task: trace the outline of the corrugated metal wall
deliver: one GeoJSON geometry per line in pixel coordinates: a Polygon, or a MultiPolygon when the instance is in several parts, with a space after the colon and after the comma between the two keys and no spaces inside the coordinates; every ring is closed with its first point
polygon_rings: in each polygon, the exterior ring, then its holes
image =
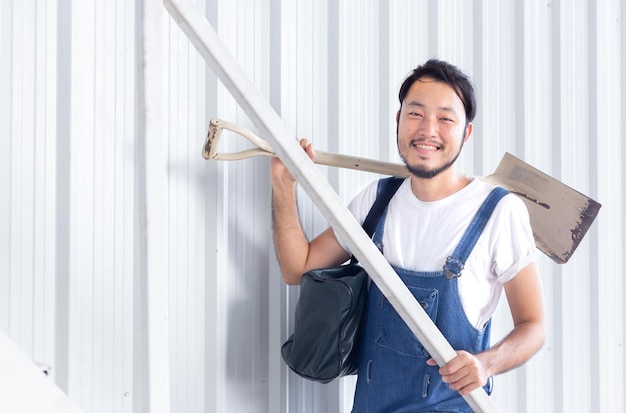
{"type": "MultiPolygon", "coordinates": [[[[403,1],[210,0],[196,2],[238,62],[296,135],[310,137],[319,149],[397,161],[394,138],[397,89],[406,72],[433,55],[460,65],[475,78],[480,106],[473,138],[459,161],[467,174],[485,175],[493,171],[506,150],[603,203],[600,216],[570,262],[559,267],[544,256],[540,262],[549,318],[547,345],[526,366],[496,378],[495,401],[502,412],[624,412],[624,295],[624,197],[626,178],[624,138],[626,11],[619,0],[529,1],[403,1]]],[[[141,1],[3,0],[0,4],[0,196],[0,327],[34,359],[52,366],[52,378],[87,412],[146,412],[148,377],[142,362],[147,349],[141,240],[145,238],[144,172],[138,159],[150,153],[150,137],[142,138],[136,97],[141,76],[141,1]]],[[[226,163],[204,161],[199,154],[209,118],[217,116],[249,128],[254,127],[164,9],[162,25],[164,125],[167,147],[163,193],[166,197],[167,269],[169,273],[171,412],[329,412],[350,410],[353,379],[320,386],[291,375],[280,360],[279,347],[289,332],[298,289],[283,286],[271,248],[270,195],[267,158],[226,163]]],[[[346,202],[375,175],[324,168],[329,180],[346,202]]],[[[325,221],[303,192],[298,195],[305,228],[311,236],[326,227],[325,221]]],[[[510,326],[504,301],[495,318],[495,335],[503,335],[510,326]]],[[[230,152],[247,146],[240,138],[224,133],[221,149],[230,152]]]]}

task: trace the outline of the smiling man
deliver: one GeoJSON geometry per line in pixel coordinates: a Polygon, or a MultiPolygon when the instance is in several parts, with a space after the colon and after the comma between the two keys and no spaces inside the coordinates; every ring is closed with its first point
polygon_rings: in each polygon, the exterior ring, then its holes
{"type": "MultiPolygon", "coordinates": [[[[542,346],[545,335],[543,297],[538,272],[534,262],[536,251],[527,211],[522,201],[486,183],[459,173],[454,166],[465,142],[471,137],[476,109],[475,93],[470,78],[456,67],[440,60],[431,59],[411,72],[402,84],[399,94],[400,109],[396,114],[398,151],[412,176],[406,178],[390,202],[375,232],[374,240],[396,272],[457,352],[457,356],[444,366],[438,367],[375,285],[371,284],[364,323],[353,412],[472,412],[461,396],[481,386],[491,392],[491,377],[523,364],[542,346]],[[504,290],[514,324],[513,330],[495,346],[490,344],[490,321],[504,290]]],[[[279,159],[272,160],[274,242],[278,260],[287,284],[299,284],[303,273],[312,269],[336,266],[346,261],[351,255],[345,243],[329,228],[309,242],[300,225],[295,196],[296,182],[279,159]]],[[[363,222],[375,199],[381,182],[372,182],[348,206],[358,221],[363,222]]],[[[304,138],[300,143],[312,159],[316,156],[311,144],[304,138]]]]}

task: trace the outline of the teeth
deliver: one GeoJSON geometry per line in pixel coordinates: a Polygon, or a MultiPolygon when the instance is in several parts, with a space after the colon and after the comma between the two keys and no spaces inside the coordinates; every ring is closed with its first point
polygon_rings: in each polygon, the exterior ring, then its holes
{"type": "Polygon", "coordinates": [[[432,145],[420,144],[413,145],[419,149],[430,150],[436,150],[439,148],[437,147],[432,145]]]}

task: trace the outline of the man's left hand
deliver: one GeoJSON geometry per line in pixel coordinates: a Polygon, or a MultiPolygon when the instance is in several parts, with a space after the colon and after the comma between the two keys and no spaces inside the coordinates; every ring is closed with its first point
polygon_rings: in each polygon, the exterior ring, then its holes
{"type": "MultiPolygon", "coordinates": [[[[460,394],[465,395],[487,383],[488,377],[485,367],[478,357],[465,351],[458,351],[456,357],[451,360],[444,366],[439,369],[443,382],[448,383],[450,388],[459,392],[460,394]]],[[[438,364],[432,358],[427,361],[427,365],[435,366],[438,364]]]]}

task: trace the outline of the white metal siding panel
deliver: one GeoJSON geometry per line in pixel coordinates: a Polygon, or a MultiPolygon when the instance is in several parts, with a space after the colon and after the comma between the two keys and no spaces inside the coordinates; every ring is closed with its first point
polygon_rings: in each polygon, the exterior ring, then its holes
{"type": "MultiPolygon", "coordinates": [[[[539,261],[548,311],[548,335],[545,346],[526,366],[496,378],[494,400],[502,412],[570,411],[624,411],[624,242],[623,195],[626,185],[624,133],[626,30],[622,27],[626,11],[619,1],[578,0],[573,2],[363,1],[218,0],[196,2],[244,69],[296,135],[310,137],[319,149],[398,161],[394,129],[398,86],[409,71],[432,55],[458,64],[475,78],[480,106],[473,136],[459,162],[465,174],[487,175],[507,150],[604,204],[597,221],[568,264],[558,266],[542,255],[539,261]]],[[[35,359],[53,365],[53,378],[88,412],[136,412],[148,384],[141,358],[147,350],[142,321],[141,250],[139,244],[145,212],[137,197],[145,178],[137,160],[135,85],[137,28],[134,2],[6,1],[0,3],[0,127],[4,149],[0,161],[0,327],[35,359]]],[[[266,158],[229,163],[202,161],[200,150],[209,118],[216,116],[255,129],[164,10],[163,60],[164,132],[168,142],[166,172],[169,292],[171,412],[350,412],[354,378],[323,386],[302,380],[287,370],[280,358],[279,346],[289,333],[299,289],[282,285],[271,246],[269,164],[266,158]]],[[[325,173],[346,203],[375,175],[325,168],[325,173]]],[[[327,225],[304,192],[297,193],[304,229],[312,237],[327,225]]],[[[494,320],[494,339],[506,333],[511,325],[504,298],[494,320]]],[[[224,131],[220,148],[231,152],[249,147],[241,138],[224,131]]]]}
{"type": "Polygon", "coordinates": [[[596,318],[593,322],[592,336],[596,337],[591,350],[597,355],[596,364],[591,373],[592,388],[591,397],[595,402],[594,409],[601,411],[618,411],[625,408],[624,391],[626,386],[624,378],[624,330],[616,327],[625,324],[623,297],[624,293],[624,223],[623,212],[625,208],[623,197],[626,174],[623,164],[624,156],[624,95],[617,92],[624,91],[624,39],[623,18],[626,8],[618,2],[598,2],[591,6],[595,8],[594,33],[591,37],[590,51],[595,52],[590,61],[595,100],[591,101],[595,124],[590,129],[589,140],[592,168],[590,174],[593,179],[590,190],[593,196],[606,201],[597,227],[593,233],[590,274],[598,274],[591,277],[593,314],[596,318]],[[620,27],[622,32],[622,44],[620,44],[620,27]],[[620,126],[616,119],[623,119],[620,126]]]}
{"type": "MultiPolygon", "coordinates": [[[[378,2],[370,1],[362,2],[350,0],[339,3],[339,58],[338,62],[339,86],[337,96],[339,117],[338,124],[337,148],[340,153],[346,153],[371,158],[379,158],[379,135],[381,117],[369,115],[380,113],[379,63],[380,57],[378,10],[378,2]]],[[[364,185],[374,179],[371,175],[346,170],[339,173],[340,180],[338,187],[339,193],[348,201],[361,190],[364,185]]]]}
{"type": "Polygon", "coordinates": [[[53,360],[54,325],[55,193],[54,171],[56,166],[54,153],[55,143],[56,53],[53,37],[56,27],[54,3],[35,9],[28,4],[3,5],[0,15],[2,19],[1,49],[2,59],[2,139],[4,151],[2,178],[3,209],[1,270],[2,278],[0,293],[4,308],[1,325],[21,347],[42,363],[49,363],[53,360]],[[11,139],[13,134],[21,136],[19,140],[11,139]]]}
{"type": "Polygon", "coordinates": [[[12,28],[12,3],[0,5],[0,59],[6,63],[0,66],[0,134],[5,151],[0,151],[0,198],[5,201],[0,203],[0,290],[1,298],[0,324],[6,332],[9,324],[11,300],[9,299],[11,254],[11,198],[12,140],[11,136],[12,128],[12,97],[13,67],[12,48],[13,43],[12,28]]]}
{"type": "MultiPolygon", "coordinates": [[[[550,92],[551,87],[550,76],[552,72],[551,19],[551,8],[539,2],[524,2],[523,21],[519,25],[523,31],[523,56],[519,62],[523,66],[520,76],[523,87],[523,95],[516,98],[523,101],[520,112],[515,114],[515,122],[523,128],[522,153],[526,161],[549,174],[553,174],[551,137],[553,118],[553,98],[550,92]]],[[[497,401],[499,406],[505,403],[518,411],[556,411],[552,403],[557,383],[554,366],[555,344],[553,331],[555,318],[550,302],[554,287],[555,278],[551,273],[554,265],[544,258],[539,263],[539,269],[542,276],[548,323],[548,333],[543,349],[519,373],[524,375],[526,393],[517,398],[518,393],[515,388],[505,393],[496,392],[502,396],[497,401]]]]}
{"type": "MultiPolygon", "coordinates": [[[[33,325],[26,322],[22,323],[22,318],[31,322],[32,312],[32,294],[35,290],[33,283],[32,258],[29,252],[34,250],[33,239],[33,201],[34,171],[32,156],[34,136],[32,129],[34,114],[34,87],[33,76],[34,32],[26,30],[26,34],[16,30],[15,37],[18,47],[13,49],[16,68],[29,67],[17,80],[13,87],[13,117],[12,128],[26,134],[28,138],[11,145],[11,193],[16,195],[10,197],[10,202],[12,214],[9,233],[12,250],[10,257],[9,275],[11,273],[10,294],[17,299],[11,301],[9,328],[14,331],[20,344],[32,351],[33,335],[33,325]],[[32,55],[23,56],[24,49],[33,51],[32,55]]],[[[33,9],[25,11],[19,6],[13,9],[13,18],[29,27],[34,27],[33,9]]]]}
{"type": "MultiPolygon", "coordinates": [[[[334,68],[329,66],[328,44],[337,42],[336,38],[327,37],[329,20],[327,10],[330,5],[323,2],[282,2],[280,16],[281,37],[280,50],[281,73],[280,80],[280,115],[296,136],[309,138],[322,148],[329,144],[336,145],[335,136],[328,128],[329,106],[336,106],[335,96],[332,90],[328,90],[328,80],[334,68]]],[[[286,377],[287,393],[283,411],[300,411],[321,412],[328,411],[327,403],[329,399],[336,402],[338,398],[329,396],[337,391],[337,382],[325,386],[301,380],[290,371],[282,370],[286,377]]],[[[311,202],[303,191],[298,191],[298,202],[303,226],[308,233],[317,233],[326,227],[325,220],[311,202]]],[[[290,316],[294,310],[298,295],[298,287],[286,287],[286,317],[287,325],[278,341],[282,342],[292,330],[292,320],[290,316]]],[[[274,270],[269,277],[280,277],[280,273],[274,266],[274,270]]],[[[269,350],[278,352],[279,347],[269,350]]]]}
{"type": "Polygon", "coordinates": [[[201,178],[204,165],[197,149],[193,150],[197,143],[195,138],[206,126],[204,113],[197,113],[204,110],[204,65],[199,64],[199,57],[187,40],[170,18],[166,32],[170,34],[165,40],[167,47],[163,65],[166,70],[166,99],[169,115],[166,135],[169,143],[168,153],[169,187],[168,243],[170,254],[169,266],[170,282],[171,365],[172,375],[178,379],[172,381],[172,406],[181,411],[191,411],[196,406],[203,406],[204,373],[200,366],[204,366],[205,324],[205,312],[194,310],[202,307],[205,299],[205,277],[214,275],[205,273],[204,251],[205,245],[204,199],[205,186],[201,178]]]}
{"type": "MultiPolygon", "coordinates": [[[[562,5],[559,11],[560,27],[558,52],[560,56],[560,79],[554,79],[560,83],[559,107],[560,111],[557,115],[560,125],[560,137],[557,148],[558,152],[557,168],[554,175],[566,183],[576,182],[580,191],[589,193],[587,147],[587,139],[589,114],[588,101],[589,84],[587,59],[588,59],[586,8],[584,2],[575,2],[570,5],[562,5]]],[[[591,364],[594,357],[590,350],[589,265],[589,243],[584,243],[573,258],[568,271],[559,271],[554,275],[560,277],[556,292],[560,294],[559,307],[553,310],[561,316],[560,327],[554,332],[561,340],[561,362],[563,379],[560,383],[567,383],[567,387],[556,391],[563,399],[555,402],[564,411],[570,411],[577,408],[593,412],[589,389],[591,385],[589,381],[591,364]],[[566,345],[572,341],[577,342],[576,346],[566,345]],[[581,359],[580,353],[589,355],[581,359]]]]}
{"type": "MultiPolygon", "coordinates": [[[[217,191],[218,215],[206,217],[218,227],[214,241],[217,248],[216,266],[208,269],[205,276],[217,285],[216,291],[207,290],[207,300],[217,299],[216,312],[209,312],[205,315],[218,325],[217,331],[206,330],[206,340],[216,341],[214,353],[207,354],[208,362],[218,367],[216,373],[207,377],[207,387],[218,387],[214,399],[206,398],[206,411],[258,411],[268,408],[267,356],[268,350],[267,340],[268,318],[267,286],[270,230],[268,217],[269,203],[269,188],[267,178],[267,159],[253,159],[234,164],[219,166],[215,171],[217,175],[204,176],[206,191],[217,191]]],[[[269,97],[268,72],[269,63],[267,50],[268,20],[264,19],[266,3],[231,2],[219,4],[216,21],[220,37],[228,44],[245,71],[269,97]]],[[[220,85],[217,96],[206,96],[218,110],[206,115],[206,120],[213,115],[232,120],[251,128],[250,122],[235,104],[231,96],[220,85]]],[[[224,133],[222,139],[224,151],[242,150],[250,145],[234,134],[224,133]]],[[[203,131],[190,135],[190,140],[206,134],[206,123],[203,131]]],[[[196,151],[200,149],[196,140],[196,151]]]]}
{"type": "Polygon", "coordinates": [[[75,401],[87,411],[131,411],[134,392],[132,387],[133,299],[134,245],[133,239],[135,162],[134,155],[134,26],[127,24],[133,20],[134,9],[122,1],[113,3],[89,2],[72,3],[70,20],[71,40],[71,82],[69,99],[70,135],[67,139],[69,146],[69,181],[60,181],[56,184],[68,190],[68,217],[69,236],[67,251],[58,252],[68,255],[69,332],[60,332],[67,334],[68,392],[75,401]]]}

